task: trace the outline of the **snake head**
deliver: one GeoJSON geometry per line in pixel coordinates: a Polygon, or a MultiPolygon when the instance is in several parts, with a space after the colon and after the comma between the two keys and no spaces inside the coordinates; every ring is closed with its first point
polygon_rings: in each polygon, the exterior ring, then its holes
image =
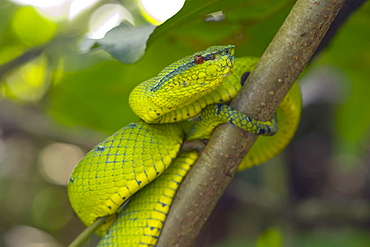
{"type": "Polygon", "coordinates": [[[183,58],[171,64],[163,69],[157,76],[146,81],[140,84],[131,92],[129,100],[130,105],[134,112],[146,122],[155,122],[164,115],[182,108],[194,102],[217,88],[224,81],[231,71],[234,63],[234,45],[226,45],[224,46],[213,46],[203,51],[197,52],[192,55],[183,58]]]}
{"type": "Polygon", "coordinates": [[[229,45],[227,46],[212,46],[205,50],[186,57],[175,62],[163,69],[156,78],[156,83],[153,84],[150,90],[152,92],[161,92],[170,91],[174,92],[183,88],[186,88],[190,86],[201,87],[205,85],[215,86],[216,84],[220,84],[219,81],[223,81],[225,76],[229,74],[234,62],[234,45],[229,45]],[[212,81],[214,78],[217,82],[212,81]]]}

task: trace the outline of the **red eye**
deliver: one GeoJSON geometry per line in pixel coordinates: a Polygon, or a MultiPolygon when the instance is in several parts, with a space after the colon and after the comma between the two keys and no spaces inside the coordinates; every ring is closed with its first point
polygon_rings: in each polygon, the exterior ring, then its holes
{"type": "Polygon", "coordinates": [[[204,63],[204,59],[203,56],[199,55],[195,55],[197,56],[194,56],[194,60],[195,64],[200,64],[204,63]]]}

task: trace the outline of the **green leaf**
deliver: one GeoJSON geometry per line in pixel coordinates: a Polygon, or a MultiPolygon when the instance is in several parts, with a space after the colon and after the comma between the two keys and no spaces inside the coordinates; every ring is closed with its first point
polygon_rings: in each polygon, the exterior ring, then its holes
{"type": "Polygon", "coordinates": [[[51,112],[59,121],[69,125],[83,125],[99,129],[105,131],[116,130],[126,124],[125,119],[134,120],[135,116],[129,108],[127,101],[128,95],[132,88],[131,84],[124,83],[122,73],[119,72],[122,66],[116,62],[108,61],[99,64],[89,69],[83,71],[66,73],[59,83],[52,89],[51,108],[51,112]]]}
{"type": "MultiPolygon", "coordinates": [[[[188,0],[177,14],[158,27],[151,36],[148,42],[148,48],[155,40],[168,36],[172,36],[171,33],[172,32],[179,36],[185,35],[186,41],[192,40],[201,44],[206,41],[207,45],[212,44],[244,42],[249,39],[259,39],[259,35],[264,34],[270,34],[269,38],[271,39],[283,21],[290,8],[294,3],[294,1],[284,0],[286,1],[268,0],[261,1],[255,0],[234,0],[230,1],[222,0],[211,1],[205,0],[188,0]],[[256,25],[264,21],[268,21],[268,25],[264,25],[265,29],[258,28],[256,35],[246,36],[249,31],[249,27],[256,25]],[[210,21],[210,14],[221,11],[226,18],[221,21],[210,21]],[[274,17],[278,17],[276,20],[274,17]]],[[[267,45],[270,40],[265,43],[267,45]]]]}
{"type": "Polygon", "coordinates": [[[252,55],[261,55],[275,33],[284,19],[294,1],[290,0],[281,1],[275,0],[266,0],[262,1],[252,0],[247,1],[241,0],[219,0],[215,1],[201,0],[188,0],[177,14],[156,28],[149,24],[135,27],[126,21],[122,23],[108,32],[103,39],[95,40],[86,38],[80,46],[81,52],[86,53],[93,49],[91,48],[101,47],[115,58],[124,63],[133,63],[139,60],[144,54],[146,48],[151,46],[156,42],[163,42],[163,39],[168,39],[188,45],[194,44],[196,50],[201,50],[211,45],[218,44],[226,44],[245,43],[245,47],[251,47],[249,51],[253,51],[252,55]],[[218,15],[218,18],[211,17],[216,11],[218,15]],[[267,39],[261,43],[261,36],[267,39]]]}
{"type": "Polygon", "coordinates": [[[122,22],[120,25],[114,28],[107,32],[104,38],[96,40],[86,38],[80,46],[80,50],[82,53],[86,53],[91,50],[92,47],[96,46],[101,47],[108,52],[115,58],[121,62],[130,64],[136,62],[144,55],[146,47],[146,42],[152,32],[156,27],[148,24],[135,27],[128,22],[122,22]]]}

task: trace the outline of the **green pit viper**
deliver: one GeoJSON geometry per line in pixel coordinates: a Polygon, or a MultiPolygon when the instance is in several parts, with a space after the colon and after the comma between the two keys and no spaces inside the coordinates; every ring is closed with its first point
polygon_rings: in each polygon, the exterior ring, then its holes
{"type": "Polygon", "coordinates": [[[234,58],[234,45],[214,46],[181,59],[164,68],[158,75],[138,85],[129,96],[130,107],[142,119],[119,130],[92,149],[78,164],[71,175],[68,187],[68,192],[72,207],[83,222],[89,227],[97,218],[115,214],[116,219],[107,222],[97,230],[97,235],[104,236],[98,246],[155,246],[164,224],[177,188],[198,156],[197,151],[190,151],[178,154],[184,140],[208,139],[216,126],[223,123],[230,123],[255,134],[264,135],[259,138],[239,167],[240,170],[265,162],[281,151],[289,142],[293,136],[299,123],[301,108],[301,99],[298,85],[294,85],[277,110],[277,118],[279,122],[279,132],[275,120],[261,122],[250,118],[234,110],[225,103],[232,100],[242,86],[246,73],[252,71],[258,60],[250,57],[234,58]],[[188,120],[201,114],[195,122],[188,120]]]}

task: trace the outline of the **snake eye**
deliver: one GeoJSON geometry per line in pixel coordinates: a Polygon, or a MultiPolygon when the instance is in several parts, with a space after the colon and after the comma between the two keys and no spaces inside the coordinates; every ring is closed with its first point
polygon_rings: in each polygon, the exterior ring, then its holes
{"type": "Polygon", "coordinates": [[[200,55],[196,55],[195,57],[194,55],[194,63],[196,64],[200,64],[204,63],[204,57],[200,55]]]}

